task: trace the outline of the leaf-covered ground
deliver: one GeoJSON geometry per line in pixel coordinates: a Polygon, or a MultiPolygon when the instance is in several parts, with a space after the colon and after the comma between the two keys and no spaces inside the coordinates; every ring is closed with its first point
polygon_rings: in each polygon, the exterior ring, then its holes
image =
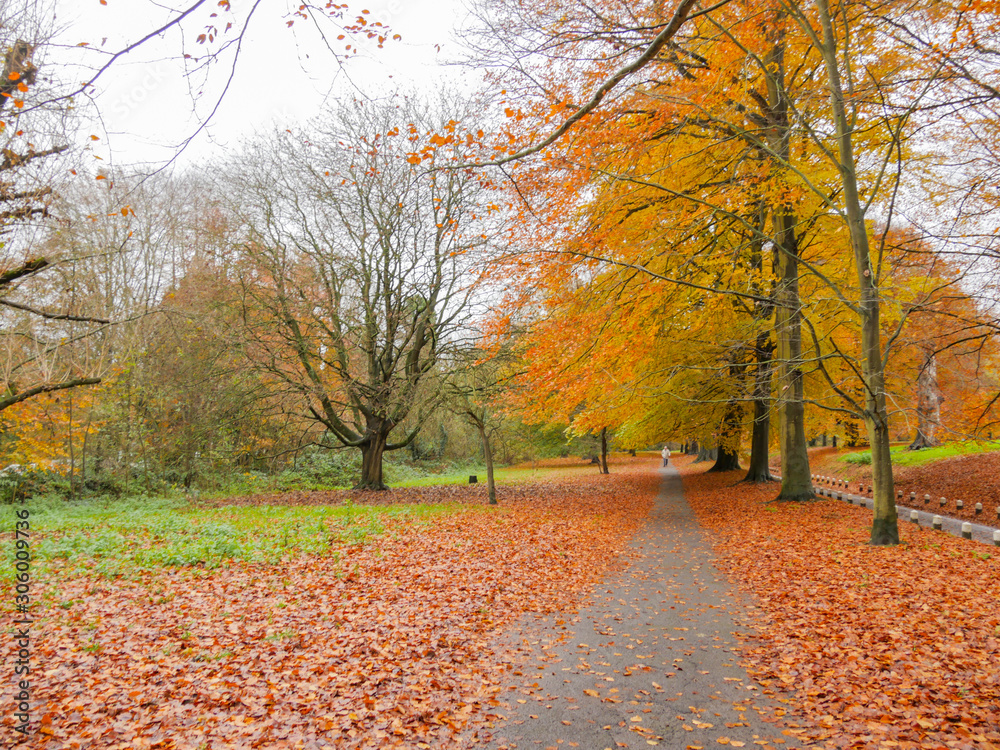
{"type": "MultiPolygon", "coordinates": [[[[453,502],[452,510],[428,517],[381,518],[381,533],[359,544],[336,538],[323,553],[294,551],[275,564],[234,559],[225,567],[178,566],[117,577],[50,571],[36,583],[32,650],[33,734],[26,743],[33,748],[196,748],[447,747],[494,697],[506,663],[491,647],[496,631],[529,610],[545,612],[572,606],[583,588],[602,576],[647,513],[658,484],[645,461],[611,474],[501,489],[499,508],[485,508],[483,488],[425,488],[389,493],[394,502],[453,502]]],[[[12,663],[13,640],[7,637],[0,648],[5,665],[12,663]]],[[[4,742],[15,736],[9,710],[3,718],[4,742]]],[[[9,581],[5,581],[4,605],[12,600],[9,581]]]]}
{"type": "Polygon", "coordinates": [[[987,750],[1000,747],[1000,558],[995,548],[907,524],[901,525],[902,547],[874,548],[867,544],[871,513],[836,500],[797,504],[774,503],[775,486],[736,485],[743,473],[704,474],[707,463],[684,467],[685,494],[703,524],[716,534],[716,547],[732,577],[757,601],[756,631],[744,648],[751,674],[788,705],[800,725],[802,742],[830,748],[953,748],[987,750]]]}
{"type": "MultiPolygon", "coordinates": [[[[916,492],[919,507],[924,508],[923,494],[931,494],[929,509],[946,515],[992,526],[999,526],[997,512],[1000,502],[1000,452],[966,454],[920,466],[896,466],[893,471],[895,488],[904,492],[904,504],[908,503],[909,493],[916,492]],[[977,502],[983,503],[983,511],[977,515],[974,510],[977,502]],[[958,509],[955,502],[961,498],[965,508],[958,509]],[[941,497],[947,498],[947,504],[942,508],[939,503],[941,497]]],[[[871,485],[871,466],[849,464],[842,461],[843,452],[829,447],[810,450],[812,472],[851,481],[853,489],[860,482],[871,485]]]]}

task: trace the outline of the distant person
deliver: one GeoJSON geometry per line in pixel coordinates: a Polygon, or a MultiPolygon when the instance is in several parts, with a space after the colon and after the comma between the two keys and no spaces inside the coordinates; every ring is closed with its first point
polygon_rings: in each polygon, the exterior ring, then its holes
{"type": "Polygon", "coordinates": [[[664,467],[668,466],[669,460],[671,453],[668,447],[664,446],[661,452],[664,467]]]}

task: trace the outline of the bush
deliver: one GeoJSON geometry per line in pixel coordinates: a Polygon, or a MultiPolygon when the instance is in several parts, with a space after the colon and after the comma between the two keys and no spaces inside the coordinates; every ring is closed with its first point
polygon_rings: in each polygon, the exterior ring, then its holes
{"type": "Polygon", "coordinates": [[[42,469],[34,464],[23,465],[17,464],[11,464],[0,471],[0,501],[10,503],[23,500],[34,496],[46,491],[50,486],[59,481],[60,477],[55,473],[42,469]]]}
{"type": "Polygon", "coordinates": [[[353,486],[360,474],[361,464],[361,455],[359,450],[335,450],[320,448],[310,448],[303,451],[293,466],[281,472],[275,479],[282,490],[301,489],[315,489],[353,486]]]}

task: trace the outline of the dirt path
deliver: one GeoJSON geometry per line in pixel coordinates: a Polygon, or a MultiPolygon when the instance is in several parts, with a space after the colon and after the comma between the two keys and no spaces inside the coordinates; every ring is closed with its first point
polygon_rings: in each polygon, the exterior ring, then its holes
{"type": "Polygon", "coordinates": [[[790,747],[791,737],[782,737],[780,726],[763,721],[762,714],[773,715],[774,709],[740,667],[733,636],[741,610],[729,582],[714,566],[710,545],[683,496],[681,480],[675,468],[663,469],[661,490],[645,527],[632,540],[633,563],[595,587],[588,606],[564,621],[556,616],[527,621],[516,635],[525,661],[501,694],[490,739],[478,745],[493,748],[634,748],[658,745],[674,749],[727,746],[744,747],[790,747]]]}

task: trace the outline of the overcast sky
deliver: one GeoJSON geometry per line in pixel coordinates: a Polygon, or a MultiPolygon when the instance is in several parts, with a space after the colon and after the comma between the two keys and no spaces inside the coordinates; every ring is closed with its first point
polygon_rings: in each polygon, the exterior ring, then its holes
{"type": "MultiPolygon", "coordinates": [[[[440,62],[458,55],[451,31],[465,13],[461,0],[377,0],[350,6],[355,15],[367,7],[369,19],[382,21],[403,39],[389,42],[380,51],[371,43],[363,43],[361,53],[340,67],[312,25],[300,19],[289,30],[287,11],[295,5],[281,0],[264,0],[250,25],[232,83],[208,129],[186,150],[181,163],[201,161],[258,130],[287,126],[315,115],[330,98],[353,95],[359,89],[374,97],[394,88],[432,90],[441,86],[475,88],[477,75],[440,62]]],[[[169,159],[179,143],[197,129],[200,120],[212,109],[230,72],[228,63],[217,65],[201,95],[196,94],[198,117],[193,116],[191,83],[200,84],[200,78],[185,79],[177,60],[181,48],[180,35],[174,33],[161,40],[152,40],[120,60],[100,81],[94,99],[101,119],[93,127],[100,140],[90,144],[94,154],[116,165],[169,159]]],[[[118,51],[163,24],[170,15],[150,0],[108,0],[105,7],[96,0],[58,0],[58,22],[64,28],[57,40],[70,47],[84,41],[107,52],[118,51]]],[[[190,40],[202,31],[208,12],[187,25],[185,37],[190,40]]],[[[107,54],[90,53],[90,65],[101,64],[107,54]]],[[[86,69],[71,70],[82,81],[88,77],[86,69]]],[[[188,46],[189,54],[203,54],[204,47],[188,46]]],[[[335,35],[328,35],[338,53],[345,42],[336,42],[335,35]]],[[[75,48],[61,54],[78,55],[83,51],[75,48]]],[[[63,74],[72,69],[60,63],[63,74]]]]}

